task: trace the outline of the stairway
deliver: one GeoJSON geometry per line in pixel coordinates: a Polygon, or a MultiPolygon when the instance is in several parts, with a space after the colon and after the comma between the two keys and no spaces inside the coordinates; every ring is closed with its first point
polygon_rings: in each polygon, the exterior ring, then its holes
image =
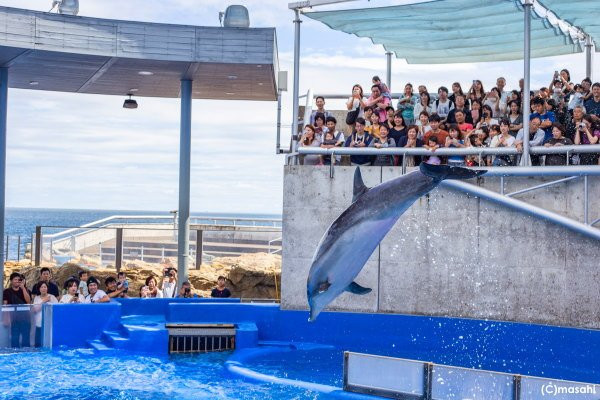
{"type": "Polygon", "coordinates": [[[102,354],[107,355],[115,352],[126,351],[138,353],[151,353],[155,354],[163,349],[166,355],[168,347],[168,332],[165,326],[164,316],[160,315],[130,315],[121,317],[121,322],[119,326],[116,330],[106,330],[102,332],[100,338],[87,341],[88,347],[92,349],[95,354],[102,354]]]}

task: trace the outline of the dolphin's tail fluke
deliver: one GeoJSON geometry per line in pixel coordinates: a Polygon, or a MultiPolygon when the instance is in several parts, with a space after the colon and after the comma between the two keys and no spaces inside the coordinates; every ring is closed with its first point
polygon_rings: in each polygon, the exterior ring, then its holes
{"type": "Polygon", "coordinates": [[[486,171],[470,169],[466,168],[446,165],[435,165],[429,164],[422,162],[420,165],[420,172],[427,176],[440,181],[446,179],[468,179],[483,175],[486,171]]]}

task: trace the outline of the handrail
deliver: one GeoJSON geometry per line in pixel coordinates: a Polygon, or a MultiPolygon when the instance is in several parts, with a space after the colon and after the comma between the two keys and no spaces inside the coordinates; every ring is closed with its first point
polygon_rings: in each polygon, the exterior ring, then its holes
{"type": "MultiPolygon", "coordinates": [[[[444,156],[461,155],[518,155],[523,154],[514,147],[475,147],[453,148],[440,148],[434,151],[421,147],[413,147],[409,148],[401,147],[385,148],[379,149],[370,147],[362,148],[336,147],[327,149],[316,147],[301,147],[297,149],[299,154],[324,155],[368,155],[372,156],[379,155],[415,155],[419,156],[438,155],[444,156]]],[[[596,145],[579,145],[557,146],[550,147],[540,146],[530,147],[530,154],[557,154],[592,153],[600,153],[600,144],[596,145]]]]}

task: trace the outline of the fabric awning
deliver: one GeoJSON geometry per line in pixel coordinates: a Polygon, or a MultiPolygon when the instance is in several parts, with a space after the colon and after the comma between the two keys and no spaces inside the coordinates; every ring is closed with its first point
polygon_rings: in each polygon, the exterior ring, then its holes
{"type": "Polygon", "coordinates": [[[557,17],[582,30],[589,35],[590,35],[595,44],[596,52],[600,52],[600,1],[596,0],[539,0],[542,5],[554,13],[557,17]]]}
{"type": "MultiPolygon", "coordinates": [[[[369,37],[376,44],[382,44],[387,51],[395,52],[397,58],[405,58],[409,64],[433,64],[517,60],[523,58],[524,36],[524,14],[519,0],[435,0],[424,3],[384,7],[304,13],[310,18],[322,22],[333,29],[363,37],[369,37]]],[[[545,19],[537,17],[532,12],[531,31],[531,57],[542,57],[576,53],[582,52],[581,45],[545,19]]]]}

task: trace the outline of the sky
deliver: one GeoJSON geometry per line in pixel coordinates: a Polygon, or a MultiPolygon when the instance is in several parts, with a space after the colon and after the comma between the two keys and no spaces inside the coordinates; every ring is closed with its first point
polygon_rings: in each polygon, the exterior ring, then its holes
{"type": "MultiPolygon", "coordinates": [[[[122,109],[123,97],[9,89],[6,202],[8,207],[67,208],[168,211],[176,209],[178,204],[179,100],[138,98],[139,108],[135,110],[122,109]]],[[[277,102],[193,100],[192,132],[191,209],[196,212],[281,213],[284,156],[275,154],[277,102]],[[233,115],[215,115],[214,110],[224,107],[231,109],[233,115]]],[[[348,94],[355,82],[369,88],[372,75],[385,76],[385,51],[368,40],[334,31],[303,16],[301,50],[300,90],[304,94],[310,87],[316,92],[348,94]]],[[[218,26],[218,13],[228,5],[221,0],[80,0],[80,16],[195,25],[218,26]]],[[[491,88],[499,76],[506,77],[508,89],[515,88],[523,73],[522,61],[489,63],[434,65],[408,65],[404,60],[394,59],[391,87],[393,91],[401,91],[405,83],[426,84],[430,91],[458,80],[467,89],[472,79],[482,79],[485,88],[491,88]]],[[[283,95],[282,143],[289,143],[292,99],[293,13],[287,9],[287,0],[235,0],[248,8],[252,27],[276,27],[281,70],[289,70],[289,91],[283,95]]],[[[574,81],[581,81],[585,71],[585,55],[540,58],[532,61],[532,89],[548,85],[554,71],[568,68],[574,81]]],[[[51,0],[2,0],[0,5],[46,11],[50,10],[51,0]]],[[[368,5],[372,7],[403,3],[399,0],[372,0],[334,6],[339,9],[368,5]]],[[[340,101],[329,100],[326,107],[339,109],[340,101]]],[[[600,56],[594,59],[594,70],[598,69],[600,56]]]]}

